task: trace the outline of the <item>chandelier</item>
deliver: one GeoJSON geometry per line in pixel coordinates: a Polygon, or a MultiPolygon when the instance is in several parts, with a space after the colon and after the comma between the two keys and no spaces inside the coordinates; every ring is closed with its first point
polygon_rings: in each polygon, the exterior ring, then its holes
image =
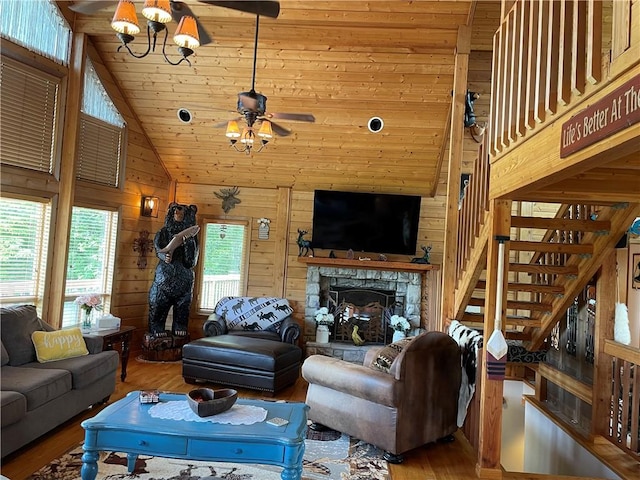
{"type": "Polygon", "coordinates": [[[250,155],[257,144],[258,146],[254,152],[258,153],[264,149],[273,135],[271,122],[267,120],[263,120],[259,129],[256,134],[254,126],[255,119],[248,119],[248,125],[240,132],[239,126],[237,120],[230,120],[227,125],[226,136],[229,138],[230,144],[236,151],[245,153],[250,155]]]}
{"type": "Polygon", "coordinates": [[[185,15],[181,18],[173,38],[174,42],[178,45],[178,52],[183,56],[178,62],[172,62],[167,56],[165,50],[168,34],[166,24],[172,20],[172,14],[170,0],[145,0],[141,14],[147,19],[147,33],[148,45],[145,53],[138,55],[133,52],[128,45],[140,31],[134,3],[130,0],[119,0],[111,25],[122,43],[117,50],[118,52],[123,46],[134,58],[145,58],[151,51],[155,51],[158,33],[164,32],[164,38],[162,46],[162,53],[166,61],[172,65],[178,65],[185,61],[191,66],[190,61],[186,58],[194,53],[194,49],[200,46],[199,34],[196,20],[193,16],[185,15]]]}

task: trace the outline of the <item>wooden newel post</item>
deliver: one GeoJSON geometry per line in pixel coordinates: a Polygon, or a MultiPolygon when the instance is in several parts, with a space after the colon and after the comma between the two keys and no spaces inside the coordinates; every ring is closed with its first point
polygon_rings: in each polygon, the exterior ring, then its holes
{"type": "MultiPolygon", "coordinates": [[[[484,320],[484,338],[486,343],[497,328],[503,333],[506,302],[501,301],[506,298],[508,271],[508,263],[503,260],[509,256],[508,242],[511,223],[511,200],[491,200],[489,209],[490,237],[498,241],[489,241],[487,258],[486,293],[484,320]]],[[[500,464],[501,450],[502,409],[503,387],[503,376],[496,380],[493,376],[488,376],[487,365],[487,348],[482,349],[482,386],[480,394],[480,415],[478,457],[476,468],[476,475],[481,478],[502,478],[502,472],[500,464]]]]}

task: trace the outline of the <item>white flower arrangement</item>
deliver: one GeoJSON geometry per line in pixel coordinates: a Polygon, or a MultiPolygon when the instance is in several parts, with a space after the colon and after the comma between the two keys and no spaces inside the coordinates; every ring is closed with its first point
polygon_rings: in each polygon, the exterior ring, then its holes
{"type": "Polygon", "coordinates": [[[334,317],[332,313],[329,312],[327,307],[321,307],[316,313],[315,320],[317,325],[333,325],[334,321],[334,317]]]}
{"type": "Polygon", "coordinates": [[[408,334],[411,329],[411,325],[408,320],[404,317],[397,315],[393,315],[390,320],[390,324],[395,331],[400,331],[408,334]]]}
{"type": "Polygon", "coordinates": [[[257,223],[263,226],[270,224],[270,219],[266,218],[259,218],[258,220],[257,218],[257,223]]]}

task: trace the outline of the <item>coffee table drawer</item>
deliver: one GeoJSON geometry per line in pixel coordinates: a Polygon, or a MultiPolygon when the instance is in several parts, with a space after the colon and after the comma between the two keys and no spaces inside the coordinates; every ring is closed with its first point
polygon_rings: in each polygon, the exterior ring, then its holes
{"type": "Polygon", "coordinates": [[[112,431],[98,431],[97,438],[97,444],[98,448],[106,447],[115,448],[120,448],[125,452],[135,451],[136,452],[159,455],[163,454],[186,455],[187,449],[187,439],[183,438],[178,438],[170,436],[145,433],[132,433],[112,431]]]}
{"type": "Polygon", "coordinates": [[[199,440],[192,440],[190,443],[190,455],[197,457],[215,457],[227,461],[250,461],[258,463],[262,460],[267,460],[273,462],[283,462],[285,447],[277,445],[257,444],[246,443],[248,444],[215,441],[199,440]]]}

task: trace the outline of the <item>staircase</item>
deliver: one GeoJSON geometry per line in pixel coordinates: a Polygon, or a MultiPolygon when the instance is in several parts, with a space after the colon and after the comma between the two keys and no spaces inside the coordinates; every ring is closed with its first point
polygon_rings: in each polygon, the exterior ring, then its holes
{"type": "MultiPolygon", "coordinates": [[[[511,240],[506,245],[509,252],[507,299],[506,338],[522,340],[529,350],[539,349],[554,326],[566,313],[567,309],[598,269],[605,251],[617,243],[639,212],[627,204],[599,206],[580,204],[561,204],[553,207],[557,212],[554,217],[546,217],[515,215],[511,217],[511,240]]],[[[470,280],[467,292],[457,291],[457,297],[463,299],[457,306],[456,318],[469,326],[482,328],[484,321],[485,287],[484,274],[488,236],[477,238],[469,259],[473,257],[473,250],[478,249],[484,253],[475,256],[479,262],[475,265],[467,265],[466,272],[476,272],[465,277],[476,277],[475,281],[470,280]]]]}

